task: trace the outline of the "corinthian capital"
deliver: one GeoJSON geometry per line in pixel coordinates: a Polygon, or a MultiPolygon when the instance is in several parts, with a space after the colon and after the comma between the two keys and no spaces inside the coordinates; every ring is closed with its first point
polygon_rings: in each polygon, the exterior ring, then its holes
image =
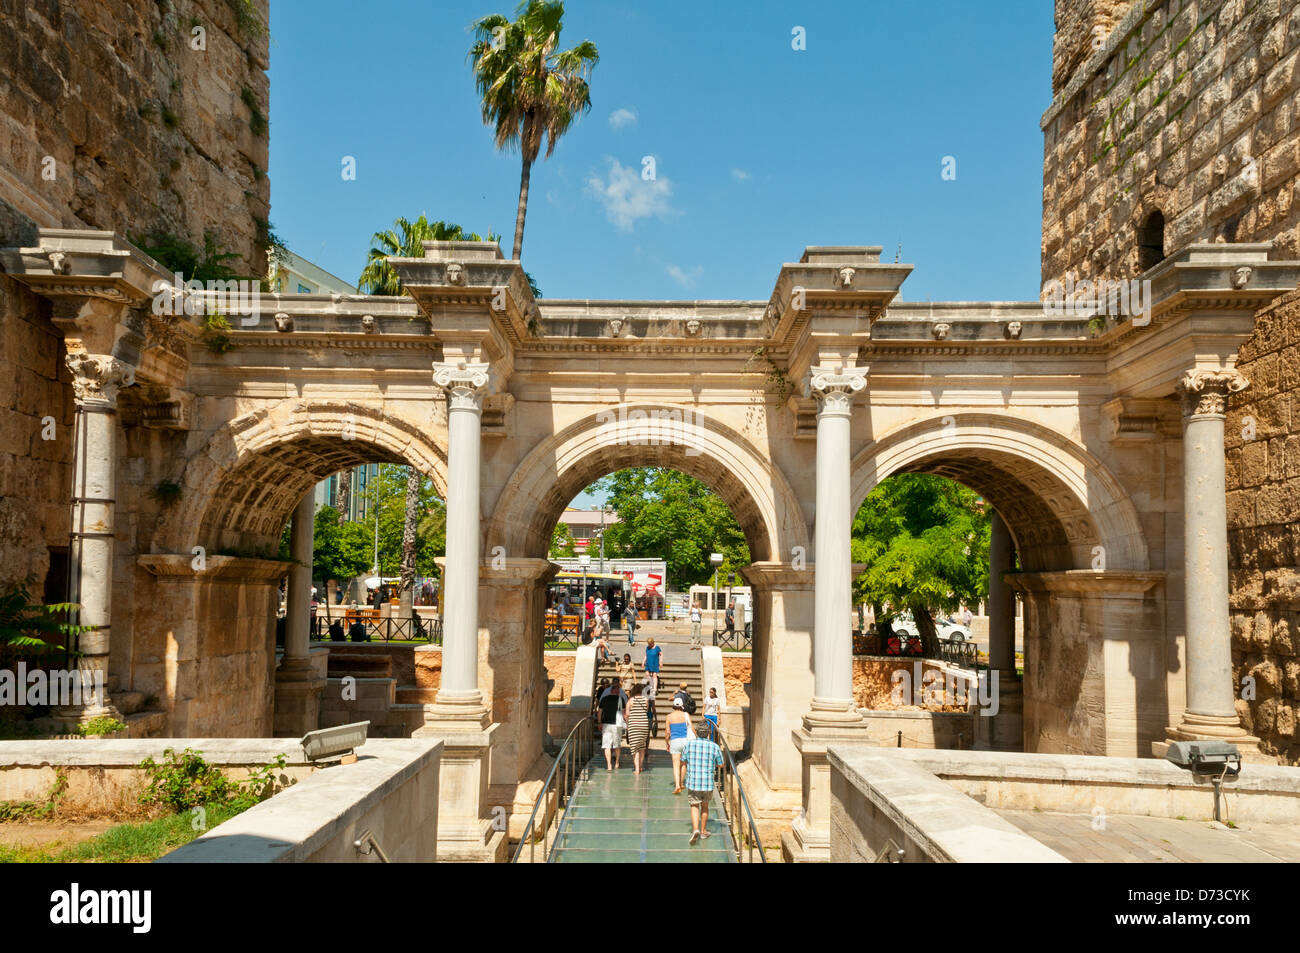
{"type": "Polygon", "coordinates": [[[1183,403],[1183,411],[1186,416],[1215,415],[1225,415],[1227,396],[1245,389],[1249,386],[1248,380],[1236,370],[1194,370],[1186,373],[1179,382],[1177,389],[1183,403]]]}
{"type": "Polygon", "coordinates": [[[490,375],[490,365],[486,363],[434,363],[434,383],[447,391],[449,409],[468,409],[481,411],[482,401],[489,391],[490,375]]]}
{"type": "Polygon", "coordinates": [[[820,413],[849,413],[854,395],[866,387],[867,367],[840,367],[814,366],[810,368],[806,386],[806,392],[817,399],[820,406],[820,413]]]}
{"type": "Polygon", "coordinates": [[[78,404],[89,404],[113,408],[116,404],[119,389],[134,384],[134,368],[110,355],[94,354],[84,351],[70,351],[66,356],[66,365],[72,373],[75,398],[78,404]]]}

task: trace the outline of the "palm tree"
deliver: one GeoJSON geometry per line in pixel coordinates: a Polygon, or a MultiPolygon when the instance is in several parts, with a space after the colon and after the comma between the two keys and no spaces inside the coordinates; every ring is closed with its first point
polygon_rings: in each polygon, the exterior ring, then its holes
{"type": "Polygon", "coordinates": [[[587,77],[600,59],[595,45],[587,39],[570,50],[558,51],[564,8],[562,0],[525,0],[518,6],[514,22],[499,13],[484,17],[474,23],[476,40],[470,51],[485,124],[494,125],[496,148],[518,147],[523,157],[512,259],[520,259],[532,165],[540,153],[543,137],[547,140],[546,158],[552,155],[558,139],[567,132],[577,116],[592,107],[587,77]]]}
{"type": "MultiPolygon", "coordinates": [[[[388,261],[388,257],[424,257],[423,241],[483,241],[477,233],[466,233],[459,225],[442,221],[429,222],[423,213],[413,222],[400,217],[395,220],[393,229],[374,233],[367,263],[358,280],[358,286],[365,293],[377,295],[401,295],[403,290],[399,277],[388,261]]],[[[499,236],[489,233],[488,241],[499,240],[499,236]]]]}
{"type": "Polygon", "coordinates": [[[419,513],[419,502],[423,481],[422,475],[415,467],[409,466],[407,471],[400,579],[400,597],[403,608],[413,603],[413,593],[416,564],[417,522],[419,513]]]}

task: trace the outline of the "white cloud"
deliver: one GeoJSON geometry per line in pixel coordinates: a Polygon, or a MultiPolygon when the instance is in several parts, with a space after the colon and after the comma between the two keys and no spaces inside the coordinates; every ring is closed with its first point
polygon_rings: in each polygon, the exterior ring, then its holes
{"type": "Polygon", "coordinates": [[[620,108],[611,113],[609,118],[609,122],[612,128],[619,130],[631,125],[635,125],[638,119],[638,115],[635,109],[627,108],[620,108]]]}
{"type": "Polygon", "coordinates": [[[732,176],[739,182],[745,181],[751,179],[751,174],[743,169],[737,168],[733,168],[731,171],[732,176]]]}
{"type": "Polygon", "coordinates": [[[601,202],[610,221],[623,231],[630,231],[637,220],[654,216],[663,219],[680,214],[669,203],[672,192],[671,180],[661,174],[647,181],[637,167],[625,167],[615,159],[609,159],[608,178],[603,178],[593,171],[587,178],[587,190],[601,202]]]}
{"type": "Polygon", "coordinates": [[[703,274],[703,270],[702,266],[696,266],[688,271],[686,271],[676,265],[671,264],[666,267],[667,273],[675,280],[684,287],[688,288],[694,285],[697,279],[703,274]]]}

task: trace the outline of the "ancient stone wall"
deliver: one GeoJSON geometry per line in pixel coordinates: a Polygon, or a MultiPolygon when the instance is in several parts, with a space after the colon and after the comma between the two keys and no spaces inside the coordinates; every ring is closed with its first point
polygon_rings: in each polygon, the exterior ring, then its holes
{"type": "Polygon", "coordinates": [[[160,228],[202,247],[207,232],[240,259],[229,263],[244,273],[261,275],[266,269],[258,241],[269,214],[268,147],[267,0],[0,0],[0,63],[8,64],[0,91],[0,196],[43,227],[96,227],[134,235],[160,228]]]}
{"type": "MultiPolygon", "coordinates": [[[[227,263],[241,271],[259,275],[266,267],[259,240],[269,213],[268,134],[264,118],[268,108],[266,0],[129,0],[108,4],[95,0],[0,0],[0,63],[5,64],[0,89],[0,248],[34,245],[37,227],[95,227],[137,236],[160,229],[202,247],[206,235],[239,258],[227,263]]],[[[0,587],[34,575],[33,596],[42,597],[51,563],[68,544],[74,404],[61,336],[50,321],[50,304],[0,274],[0,587]]]]}
{"type": "MultiPolygon", "coordinates": [[[[1292,202],[1300,173],[1300,138],[1293,127],[1300,100],[1295,81],[1300,52],[1300,4],[1294,0],[1169,0],[1159,4],[1136,4],[1087,61],[1071,72],[1041,121],[1045,136],[1042,278],[1133,278],[1150,265],[1140,246],[1150,244],[1171,252],[1192,242],[1273,240],[1275,257],[1300,258],[1300,204],[1292,202]],[[1163,234],[1142,235],[1154,212],[1163,216],[1163,234]]],[[[1062,19],[1058,6],[1058,22],[1077,32],[1084,13],[1062,19]]],[[[1083,12],[1093,3],[1074,3],[1083,12]]]]}
{"type": "Polygon", "coordinates": [[[1282,755],[1287,763],[1300,763],[1300,737],[1297,733],[1300,704],[1300,432],[1300,294],[1289,294],[1258,314],[1254,335],[1240,350],[1239,367],[1251,383],[1247,390],[1230,398],[1226,429],[1229,544],[1234,677],[1239,689],[1238,707],[1246,726],[1263,740],[1269,752],[1282,755]]]}
{"type": "MultiPolygon", "coordinates": [[[[1060,0],[1057,9],[1052,105],[1045,114],[1042,279],[1134,278],[1150,265],[1156,248],[1168,253],[1194,242],[1273,241],[1272,258],[1300,258],[1300,82],[1300,4],[1293,0],[1172,0],[1161,3],[1105,4],[1091,0],[1060,0]],[[1097,49],[1084,50],[1099,23],[1125,5],[1129,8],[1097,49]],[[1163,229],[1145,229],[1156,211],[1163,217],[1163,229]]],[[[1234,675],[1254,677],[1238,702],[1245,724],[1291,764],[1300,761],[1295,725],[1300,704],[1300,576],[1300,298],[1292,294],[1259,314],[1253,338],[1241,348],[1238,366],[1252,386],[1230,399],[1226,437],[1234,675]]]]}

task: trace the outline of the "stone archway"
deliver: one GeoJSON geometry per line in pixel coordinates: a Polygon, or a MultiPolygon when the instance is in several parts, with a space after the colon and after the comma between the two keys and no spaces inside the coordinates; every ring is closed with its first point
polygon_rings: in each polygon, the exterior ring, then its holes
{"type": "MultiPolygon", "coordinates": [[[[1101,460],[1059,433],[1020,418],[991,413],[956,413],[918,422],[888,433],[862,450],[853,463],[852,505],[855,513],[875,485],[892,475],[909,472],[942,475],[979,492],[996,511],[1020,556],[1021,571],[1005,578],[1024,598],[1023,732],[1023,750],[1136,755],[1162,737],[1169,714],[1165,681],[1167,665],[1177,650],[1168,639],[1163,598],[1155,597],[1165,574],[1150,572],[1148,549],[1133,501],[1101,460]]],[[[1004,651],[1001,708],[1004,715],[1016,713],[1021,697],[1010,652],[1004,651]]]]}
{"type": "MultiPolygon", "coordinates": [[[[170,730],[176,735],[257,736],[298,731],[281,718],[280,707],[292,703],[277,686],[275,623],[280,581],[294,569],[276,557],[281,531],[290,516],[311,520],[309,495],[318,482],[341,469],[362,463],[389,462],[410,465],[431,478],[439,495],[446,495],[446,454],[411,422],[387,410],[383,404],[354,401],[290,400],[263,406],[234,418],[191,454],[182,474],[182,498],[166,512],[152,538],[151,552],[136,558],[137,620],[131,655],[134,683],[170,701],[170,730]]],[[[306,602],[302,606],[302,667],[306,676],[306,602]]],[[[315,725],[315,715],[304,708],[302,723],[315,725]]],[[[302,587],[310,588],[310,573],[303,569],[302,587]]],[[[306,561],[310,561],[310,534],[306,534],[306,561]]]]}
{"type": "Polygon", "coordinates": [[[412,466],[432,480],[436,490],[445,499],[447,480],[446,452],[413,422],[387,411],[383,403],[373,402],[304,399],[285,401],[241,414],[212,435],[200,449],[190,455],[182,478],[183,496],[153,535],[153,552],[188,552],[192,546],[250,548],[272,536],[276,538],[296,503],[319,480],[346,467],[367,462],[394,462],[412,466]]]}
{"type": "MultiPolygon", "coordinates": [[[[796,495],[782,471],[743,436],[722,423],[685,405],[634,403],[591,413],[538,443],[515,468],[484,527],[480,598],[480,684],[493,701],[492,719],[501,725],[494,743],[493,784],[506,785],[522,775],[539,750],[546,700],[527,691],[541,676],[542,617],[551,533],[565,506],[593,481],[618,469],[651,466],[678,470],[698,478],[719,494],[742,527],[754,563],[743,572],[755,593],[754,666],[759,671],[771,651],[784,652],[794,677],[808,683],[790,687],[787,695],[801,700],[811,693],[811,568],[790,574],[790,559],[806,559],[812,544],[796,495]],[[535,697],[537,705],[521,711],[521,699],[535,697]],[[794,593],[790,603],[783,602],[784,588],[794,593]],[[487,630],[486,663],[482,631],[487,630]]],[[[777,717],[767,717],[757,683],[750,692],[751,736],[765,766],[796,725],[803,710],[782,710],[777,717]]],[[[797,762],[784,770],[797,779],[797,762]]]]}

